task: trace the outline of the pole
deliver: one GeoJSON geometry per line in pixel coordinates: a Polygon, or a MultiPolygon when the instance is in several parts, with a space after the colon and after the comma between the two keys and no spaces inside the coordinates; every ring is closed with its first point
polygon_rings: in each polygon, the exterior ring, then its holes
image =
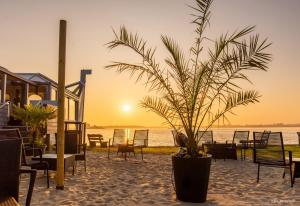
{"type": "Polygon", "coordinates": [[[0,100],[1,98],[1,103],[5,104],[3,103],[7,102],[5,101],[6,95],[6,91],[7,79],[7,75],[5,74],[3,74],[2,87],[1,97],[0,100]]]}
{"type": "Polygon", "coordinates": [[[59,51],[58,74],[58,100],[57,123],[57,159],[56,182],[56,189],[64,190],[64,117],[65,95],[65,71],[66,37],[66,28],[67,22],[64,20],[60,20],[59,43],[59,51]]]}

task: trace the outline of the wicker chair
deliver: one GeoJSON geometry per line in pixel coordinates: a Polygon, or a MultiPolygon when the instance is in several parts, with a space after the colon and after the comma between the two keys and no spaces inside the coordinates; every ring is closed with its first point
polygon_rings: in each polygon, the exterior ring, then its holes
{"type": "Polygon", "coordinates": [[[196,141],[199,149],[200,148],[203,152],[204,150],[204,144],[212,144],[214,143],[213,136],[213,131],[211,130],[209,131],[198,131],[196,141]]]}
{"type": "MultiPolygon", "coordinates": [[[[42,160],[42,149],[38,148],[34,148],[28,145],[26,146],[25,147],[23,143],[22,146],[22,159],[21,157],[22,162],[22,166],[27,166],[33,169],[46,171],[47,179],[47,188],[49,188],[49,175],[48,171],[49,167],[48,162],[42,160]],[[32,155],[33,156],[38,156],[41,158],[37,161],[35,160],[31,160],[32,155]]],[[[19,131],[19,129],[0,129],[0,139],[4,139],[17,138],[21,139],[21,143],[23,140],[23,139],[19,131]]]]}
{"type": "Polygon", "coordinates": [[[125,129],[114,129],[113,137],[109,139],[108,148],[108,160],[110,157],[110,151],[111,147],[117,147],[117,156],[120,151],[123,155],[125,152],[125,158],[126,160],[127,146],[128,145],[127,130],[125,129]]]}
{"type": "MultiPolygon", "coordinates": [[[[282,134],[281,132],[270,132],[269,135],[267,144],[264,148],[258,147],[260,148],[256,148],[256,142],[254,138],[254,150],[253,148],[254,154],[253,161],[258,164],[257,181],[258,183],[259,181],[259,176],[260,166],[262,165],[270,167],[288,168],[290,171],[291,187],[293,187],[292,165],[292,152],[288,150],[288,162],[285,157],[285,153],[282,134]]],[[[284,169],[283,178],[285,177],[285,171],[284,169]]]]}
{"type": "Polygon", "coordinates": [[[24,170],[20,169],[21,149],[22,140],[17,137],[11,137],[8,139],[1,138],[0,141],[0,205],[18,205],[19,188],[20,180],[19,175],[22,173],[30,173],[30,180],[27,194],[26,199],[26,206],[30,206],[31,199],[35,181],[36,175],[36,170],[24,170]]]}
{"type": "Polygon", "coordinates": [[[32,143],[32,137],[30,135],[30,127],[26,126],[3,126],[2,129],[19,129],[19,131],[21,135],[22,139],[22,143],[25,145],[29,145],[30,143],[31,141],[32,143]]]}

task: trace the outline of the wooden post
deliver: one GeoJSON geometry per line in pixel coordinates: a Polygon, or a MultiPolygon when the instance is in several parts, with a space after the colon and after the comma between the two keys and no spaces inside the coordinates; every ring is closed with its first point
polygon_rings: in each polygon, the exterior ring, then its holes
{"type": "Polygon", "coordinates": [[[22,104],[24,105],[28,105],[29,101],[28,103],[29,91],[29,85],[30,84],[26,83],[23,88],[22,97],[23,95],[22,100],[22,104]]]}
{"type": "Polygon", "coordinates": [[[5,103],[6,93],[6,89],[7,79],[7,75],[5,74],[3,74],[2,84],[1,99],[1,103],[5,104],[3,103],[5,103]]]}
{"type": "Polygon", "coordinates": [[[65,65],[66,43],[66,28],[67,22],[64,20],[60,20],[59,44],[59,51],[58,74],[58,97],[57,130],[57,159],[56,182],[56,189],[64,190],[64,118],[65,96],[65,65]]]}

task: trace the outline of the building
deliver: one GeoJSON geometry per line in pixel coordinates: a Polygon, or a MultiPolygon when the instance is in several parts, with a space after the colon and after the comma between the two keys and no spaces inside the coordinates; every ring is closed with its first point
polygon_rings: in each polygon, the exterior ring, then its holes
{"type": "MultiPolygon", "coordinates": [[[[57,106],[57,92],[58,84],[54,81],[46,76],[40,73],[14,73],[5,68],[0,66],[0,126],[7,125],[7,123],[11,114],[12,106],[14,104],[21,106],[23,106],[30,103],[37,104],[57,106]]],[[[71,84],[66,86],[65,93],[65,120],[72,121],[83,121],[85,89],[86,75],[91,74],[91,70],[81,70],[81,74],[80,81],[71,84]]],[[[56,120],[52,120],[48,125],[49,129],[54,130],[56,127],[56,120]]]]}

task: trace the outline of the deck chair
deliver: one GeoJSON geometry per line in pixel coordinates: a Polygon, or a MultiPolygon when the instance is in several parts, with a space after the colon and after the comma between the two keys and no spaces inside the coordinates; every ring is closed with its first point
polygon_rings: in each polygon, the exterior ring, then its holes
{"type": "MultiPolygon", "coordinates": [[[[290,170],[290,173],[291,187],[293,187],[292,165],[292,152],[287,150],[288,154],[288,160],[286,160],[284,147],[282,133],[280,132],[272,132],[269,134],[268,141],[266,147],[262,148],[256,148],[256,142],[254,138],[254,150],[253,148],[254,156],[254,163],[257,163],[258,165],[257,180],[257,184],[259,182],[259,178],[260,166],[265,165],[263,166],[272,167],[277,167],[286,169],[286,168],[290,170]]],[[[285,169],[283,173],[283,179],[285,176],[285,169]]]]}
{"type": "Polygon", "coordinates": [[[127,146],[128,145],[127,130],[125,129],[114,129],[113,137],[109,139],[108,146],[108,160],[110,157],[110,150],[112,147],[116,147],[117,149],[117,156],[120,151],[122,154],[122,156],[125,152],[125,158],[126,160],[127,146]]]}
{"type": "Polygon", "coordinates": [[[207,144],[212,144],[214,143],[213,138],[213,131],[211,130],[209,131],[198,131],[196,140],[198,147],[198,148],[204,152],[204,145],[207,144]]]}
{"type": "Polygon", "coordinates": [[[31,199],[33,191],[36,175],[36,170],[26,170],[20,169],[21,151],[22,140],[17,137],[13,138],[11,137],[8,139],[1,138],[0,141],[0,205],[8,205],[6,206],[14,205],[18,205],[19,197],[19,189],[20,179],[19,175],[22,173],[30,173],[30,180],[27,194],[26,199],[26,206],[30,206],[31,199]]]}
{"type": "Polygon", "coordinates": [[[23,139],[19,131],[19,129],[0,129],[0,139],[5,139],[16,138],[16,137],[20,139],[22,143],[21,148],[22,152],[21,159],[21,165],[30,167],[32,169],[38,170],[42,170],[46,172],[47,180],[47,188],[49,188],[49,171],[48,173],[49,166],[48,162],[42,160],[42,149],[40,148],[35,148],[29,145],[24,146],[23,141],[23,139]],[[32,156],[38,156],[41,158],[37,161],[35,160],[31,160],[32,156]]]}
{"type": "MultiPolygon", "coordinates": [[[[148,129],[146,130],[135,130],[133,140],[133,145],[132,143],[133,149],[133,152],[135,156],[135,151],[134,149],[136,148],[140,148],[141,152],[142,159],[143,161],[143,149],[144,147],[148,147],[148,135],[149,131],[148,129]]],[[[130,148],[130,145],[129,146],[130,148]]]]}

